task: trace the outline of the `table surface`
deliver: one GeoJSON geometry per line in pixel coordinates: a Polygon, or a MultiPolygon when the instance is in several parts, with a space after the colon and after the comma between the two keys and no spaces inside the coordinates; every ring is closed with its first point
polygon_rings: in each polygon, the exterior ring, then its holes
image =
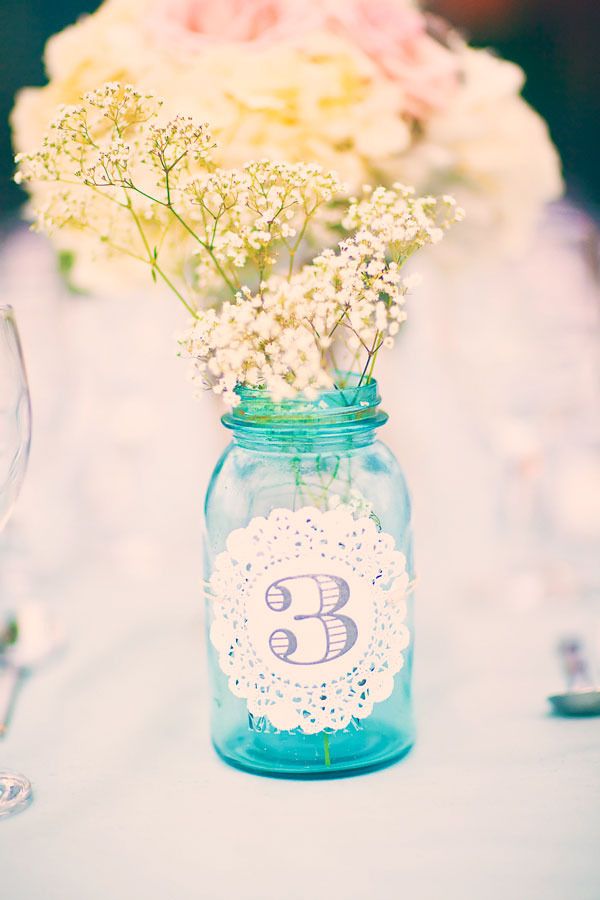
{"type": "Polygon", "coordinates": [[[136,347],[116,321],[116,300],[101,304],[63,296],[58,288],[41,302],[36,293],[50,269],[44,251],[18,237],[2,267],[5,291],[10,289],[19,315],[30,373],[37,424],[30,473],[0,558],[6,597],[41,599],[67,628],[65,651],[24,682],[9,734],[0,746],[0,767],[20,770],[32,780],[35,798],[30,808],[0,824],[0,895],[7,900],[166,900],[232,900],[318,900],[409,897],[413,900],[598,900],[600,896],[600,719],[563,720],[548,715],[545,697],[560,685],[552,645],[581,612],[561,605],[503,603],[467,590],[452,569],[458,537],[423,503],[417,530],[421,576],[415,682],[419,741],[408,758],[386,770],[350,779],[306,783],[254,777],[226,767],[212,751],[208,731],[208,691],[199,585],[202,491],[223,437],[208,421],[216,411],[209,400],[194,404],[169,341],[170,312],[146,314],[135,304],[136,347]],[[32,273],[17,262],[25,252],[37,260],[32,273]]]}

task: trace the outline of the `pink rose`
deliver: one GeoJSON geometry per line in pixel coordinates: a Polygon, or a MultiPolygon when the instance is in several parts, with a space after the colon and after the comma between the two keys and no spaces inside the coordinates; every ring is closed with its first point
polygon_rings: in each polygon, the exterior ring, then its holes
{"type": "Polygon", "coordinates": [[[210,43],[233,43],[256,44],[271,43],[295,37],[298,33],[314,27],[318,17],[297,0],[157,0],[146,24],[150,24],[152,30],[163,38],[172,39],[185,49],[195,51],[210,43]]]}
{"type": "Polygon", "coordinates": [[[417,118],[423,118],[444,107],[457,85],[458,68],[455,55],[427,33],[427,18],[406,0],[329,0],[326,7],[329,28],[349,38],[377,63],[389,79],[399,83],[406,95],[407,111],[417,118]]]}
{"type": "Polygon", "coordinates": [[[240,43],[257,48],[282,41],[301,43],[303,38],[314,32],[328,32],[343,38],[369,57],[390,81],[397,83],[404,95],[406,112],[418,119],[426,118],[433,112],[443,109],[457,84],[457,66],[454,54],[427,33],[427,19],[407,0],[155,0],[154,8],[146,18],[146,23],[161,40],[166,40],[179,50],[197,52],[208,45],[240,43]]]}

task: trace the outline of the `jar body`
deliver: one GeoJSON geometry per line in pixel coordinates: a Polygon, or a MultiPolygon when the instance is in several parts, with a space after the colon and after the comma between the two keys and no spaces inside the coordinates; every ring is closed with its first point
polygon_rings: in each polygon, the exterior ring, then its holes
{"type": "MultiPolygon", "coordinates": [[[[413,564],[409,498],[405,481],[393,453],[381,442],[373,439],[359,446],[352,442],[310,447],[241,445],[234,440],[219,460],[207,492],[205,551],[207,594],[208,648],[212,696],[212,739],[219,756],[234,766],[268,775],[295,777],[330,777],[383,766],[405,755],[414,741],[411,684],[413,634],[412,609],[413,564]],[[349,600],[348,582],[360,585],[363,543],[375,544],[405,563],[402,585],[403,625],[395,625],[396,640],[391,661],[379,659],[387,687],[364,680],[336,680],[335,694],[341,701],[340,715],[334,713],[333,692],[327,676],[348,661],[353,672],[352,657],[360,641],[355,620],[363,614],[349,600]],[[256,552],[264,559],[282,535],[269,532],[273,520],[287,536],[293,516],[306,528],[323,529],[319,545],[338,543],[336,554],[317,553],[313,542],[307,571],[298,568],[303,558],[302,536],[293,542],[295,568],[274,571],[248,600],[251,605],[241,617],[218,624],[220,599],[210,587],[216,568],[237,564],[252,533],[256,552]],[[304,710],[305,724],[286,714],[277,684],[262,688],[261,659],[268,657],[278,666],[279,688],[313,679],[322,713],[304,710]],[[235,628],[243,630],[254,609],[262,616],[270,636],[261,653],[250,660],[256,703],[247,698],[249,668],[241,673],[229,664],[238,649],[235,628]],[[301,644],[321,640],[327,638],[327,650],[312,651],[317,666],[311,667],[311,655],[301,644]],[[352,547],[346,537],[351,515],[361,533],[360,542],[353,529],[352,547]],[[339,566],[352,566],[354,573],[345,577],[339,566]],[[287,628],[277,628],[282,613],[286,613],[287,628]],[[282,708],[269,705],[268,690],[282,708]]],[[[246,569],[254,568],[251,556],[236,585],[244,591],[246,569]]],[[[386,563],[365,584],[378,586],[386,563]]],[[[371,601],[367,592],[359,599],[364,609],[371,601]]]]}

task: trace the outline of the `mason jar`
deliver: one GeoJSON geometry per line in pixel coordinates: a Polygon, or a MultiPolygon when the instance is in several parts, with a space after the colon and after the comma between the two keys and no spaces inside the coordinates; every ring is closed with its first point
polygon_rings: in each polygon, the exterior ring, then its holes
{"type": "Polygon", "coordinates": [[[413,562],[409,496],[403,475],[393,453],[378,438],[378,430],[386,421],[375,380],[361,384],[357,378],[351,386],[321,392],[313,400],[302,397],[276,402],[263,389],[238,388],[239,404],[221,418],[233,439],[218,462],[207,491],[205,506],[205,552],[208,640],[212,699],[212,739],[218,754],[229,764],[259,774],[294,777],[333,777],[382,767],[406,755],[414,740],[411,682],[413,634],[412,613],[413,562]]]}

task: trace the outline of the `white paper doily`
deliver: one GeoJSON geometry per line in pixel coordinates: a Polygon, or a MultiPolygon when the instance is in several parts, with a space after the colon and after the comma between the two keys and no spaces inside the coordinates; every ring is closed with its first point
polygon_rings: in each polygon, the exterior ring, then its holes
{"type": "Polygon", "coordinates": [[[345,506],[323,512],[309,506],[298,510],[274,509],[267,518],[255,517],[245,528],[233,531],[227,539],[227,550],[217,557],[210,584],[214,615],[210,636],[233,694],[246,700],[250,714],[264,716],[279,730],[299,728],[306,733],[345,728],[353,717],[364,718],[371,714],[375,702],[384,700],[392,693],[394,676],[403,665],[403,651],[409,643],[409,631],[405,624],[408,579],[405,556],[395,549],[393,537],[380,531],[369,517],[355,519],[345,506]]]}

